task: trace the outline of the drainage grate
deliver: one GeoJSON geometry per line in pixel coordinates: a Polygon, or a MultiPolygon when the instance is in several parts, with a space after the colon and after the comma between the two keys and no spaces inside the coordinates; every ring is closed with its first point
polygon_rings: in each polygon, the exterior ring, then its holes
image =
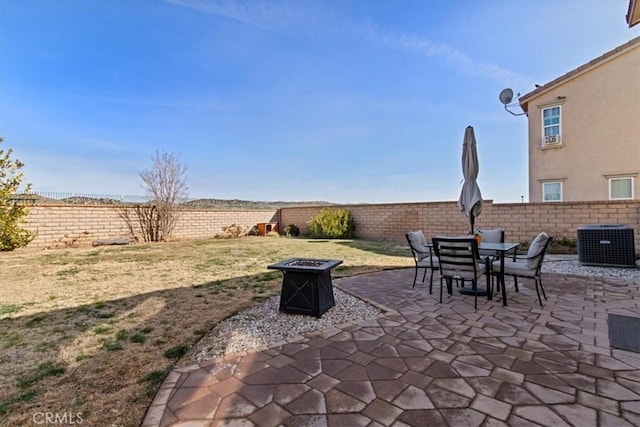
{"type": "Polygon", "coordinates": [[[640,334],[637,332],[640,331],[640,318],[629,316],[613,314],[609,314],[608,318],[609,332],[609,338],[611,347],[624,350],[640,353],[640,334]]]}

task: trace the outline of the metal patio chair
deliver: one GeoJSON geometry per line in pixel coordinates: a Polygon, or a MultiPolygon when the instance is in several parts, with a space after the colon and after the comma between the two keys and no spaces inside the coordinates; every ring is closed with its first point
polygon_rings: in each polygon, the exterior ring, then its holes
{"type": "MultiPolygon", "coordinates": [[[[504,243],[505,239],[505,231],[502,229],[481,229],[477,231],[479,231],[482,237],[482,243],[504,243]]],[[[479,253],[481,261],[484,261],[487,266],[491,266],[492,263],[498,259],[500,255],[497,251],[493,250],[485,249],[479,249],[479,253]]],[[[497,291],[500,291],[500,286],[498,281],[497,291]]],[[[489,279],[493,280],[492,274],[489,279]]],[[[492,286],[493,288],[493,281],[492,286]]]]}
{"type": "MultiPolygon", "coordinates": [[[[482,229],[477,231],[479,231],[482,237],[482,242],[487,243],[504,243],[505,235],[505,231],[502,229],[482,229]]],[[[483,249],[479,249],[479,254],[481,259],[488,257],[495,259],[499,255],[496,251],[492,250],[483,249]]]]}
{"type": "MultiPolygon", "coordinates": [[[[543,306],[540,290],[546,301],[547,297],[543,287],[541,275],[541,269],[545,254],[553,238],[544,232],[538,234],[529,247],[526,255],[516,255],[512,261],[505,261],[504,266],[504,274],[514,277],[514,284],[516,292],[518,291],[518,286],[517,277],[534,278],[536,291],[540,306],[543,306]]],[[[500,274],[500,261],[494,261],[491,268],[492,272],[496,274],[500,274]]]]}
{"type": "MultiPolygon", "coordinates": [[[[442,303],[443,281],[447,282],[448,293],[451,295],[453,291],[452,286],[453,280],[461,280],[464,286],[465,281],[471,281],[474,295],[474,308],[477,309],[478,281],[487,271],[487,266],[479,261],[479,254],[477,240],[473,237],[444,237],[438,236],[433,238],[433,246],[435,253],[439,260],[441,278],[440,297],[440,303],[442,303]]],[[[491,286],[489,275],[487,274],[487,292],[490,296],[491,286]]]]}
{"type": "Polygon", "coordinates": [[[430,277],[429,293],[432,294],[433,278],[434,269],[435,270],[439,268],[439,263],[437,258],[433,253],[432,249],[428,245],[426,238],[421,230],[407,232],[405,236],[412,252],[415,265],[415,271],[413,283],[413,287],[415,287],[419,269],[424,269],[422,284],[425,281],[427,270],[431,270],[430,277]]]}

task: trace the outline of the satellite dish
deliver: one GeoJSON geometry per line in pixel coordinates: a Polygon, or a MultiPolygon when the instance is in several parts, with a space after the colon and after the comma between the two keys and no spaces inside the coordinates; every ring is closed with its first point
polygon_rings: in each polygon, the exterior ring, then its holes
{"type": "Polygon", "coordinates": [[[513,99],[513,90],[510,88],[505,88],[500,92],[499,96],[500,102],[504,104],[505,106],[510,103],[513,99]]]}
{"type": "MultiPolygon", "coordinates": [[[[525,115],[527,113],[521,105],[520,106],[524,111],[521,113],[515,113],[508,108],[514,106],[518,104],[509,105],[513,100],[514,95],[512,88],[505,88],[500,92],[499,96],[500,102],[504,104],[504,109],[511,114],[515,116],[525,115]]],[[[520,97],[520,92],[515,96],[520,97]]]]}

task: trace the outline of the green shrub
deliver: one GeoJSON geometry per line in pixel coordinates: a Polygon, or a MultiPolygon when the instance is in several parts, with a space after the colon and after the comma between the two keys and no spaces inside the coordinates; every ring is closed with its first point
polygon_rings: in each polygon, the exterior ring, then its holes
{"type": "Polygon", "coordinates": [[[566,237],[562,237],[561,239],[557,240],[557,244],[560,246],[565,246],[570,248],[574,248],[577,247],[577,240],[575,239],[569,239],[566,237]]]}
{"type": "Polygon", "coordinates": [[[577,254],[577,239],[570,239],[566,237],[563,237],[558,239],[553,240],[549,248],[549,253],[558,254],[577,254]]]}
{"type": "Polygon", "coordinates": [[[300,231],[298,227],[294,224],[291,224],[284,228],[283,233],[286,237],[296,237],[300,235],[300,231]]]}
{"type": "MultiPolygon", "coordinates": [[[[28,183],[24,192],[19,194],[21,183],[24,175],[21,170],[24,165],[20,160],[11,160],[12,149],[4,150],[0,148],[0,251],[11,251],[17,248],[26,246],[34,237],[34,233],[21,227],[28,213],[28,210],[23,199],[29,196],[31,187],[28,183]]],[[[0,145],[4,141],[0,138],[0,145]]]]}
{"type": "Polygon", "coordinates": [[[355,226],[351,213],[345,209],[340,209],[334,210],[328,207],[323,209],[320,213],[307,222],[308,232],[308,236],[312,238],[324,238],[347,239],[352,238],[355,226]]]}

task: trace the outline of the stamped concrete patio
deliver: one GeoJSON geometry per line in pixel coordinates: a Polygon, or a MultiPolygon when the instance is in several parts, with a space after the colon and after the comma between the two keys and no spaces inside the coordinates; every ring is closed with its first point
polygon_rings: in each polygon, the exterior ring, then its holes
{"type": "Polygon", "coordinates": [[[640,284],[598,278],[550,274],[544,274],[548,302],[540,309],[532,282],[521,280],[518,294],[507,280],[509,307],[503,307],[500,295],[489,301],[479,297],[477,311],[473,309],[473,297],[454,294],[438,304],[439,279],[434,276],[434,294],[429,296],[427,284],[412,289],[413,269],[403,269],[335,280],[335,286],[385,308],[388,312],[380,318],[360,321],[262,351],[205,363],[170,373],[149,410],[142,426],[555,426],[640,426],[640,354],[610,348],[607,317],[611,313],[640,316],[640,284]]]}

